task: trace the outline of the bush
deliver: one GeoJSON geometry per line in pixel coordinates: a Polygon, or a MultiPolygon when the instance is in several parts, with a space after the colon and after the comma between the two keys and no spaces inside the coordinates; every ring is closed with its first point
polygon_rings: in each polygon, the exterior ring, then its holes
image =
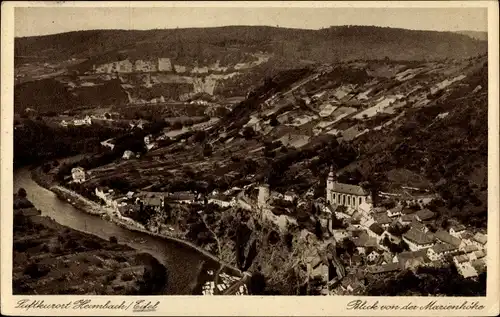
{"type": "Polygon", "coordinates": [[[243,131],[243,135],[246,140],[248,140],[252,139],[255,135],[255,131],[250,127],[245,127],[243,131]]]}
{"type": "Polygon", "coordinates": [[[18,191],[18,196],[22,198],[26,198],[27,197],[27,193],[25,189],[24,188],[20,188],[18,191]]]}
{"type": "Polygon", "coordinates": [[[118,242],[117,238],[115,236],[111,236],[109,240],[111,243],[117,244],[118,242]]]}

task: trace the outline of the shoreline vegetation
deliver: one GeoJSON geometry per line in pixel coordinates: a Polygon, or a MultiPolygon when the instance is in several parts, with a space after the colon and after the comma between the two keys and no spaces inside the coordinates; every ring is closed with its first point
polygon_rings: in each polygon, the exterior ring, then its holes
{"type": "Polygon", "coordinates": [[[81,232],[62,225],[47,217],[41,215],[41,211],[36,208],[20,191],[14,198],[13,255],[13,275],[12,286],[13,294],[38,295],[70,294],[111,295],[164,295],[168,284],[168,273],[167,268],[151,255],[118,243],[112,239],[108,241],[87,233],[81,232]]]}
{"type": "Polygon", "coordinates": [[[206,250],[188,241],[163,234],[153,232],[146,229],[142,226],[131,219],[120,215],[114,210],[108,207],[99,204],[85,197],[58,184],[51,175],[44,173],[39,166],[31,170],[31,177],[38,185],[51,191],[61,200],[67,202],[80,211],[96,216],[100,217],[130,231],[141,232],[157,238],[166,239],[179,245],[193,249],[211,260],[216,262],[218,266],[241,278],[245,276],[240,270],[224,262],[217,257],[206,250]]]}

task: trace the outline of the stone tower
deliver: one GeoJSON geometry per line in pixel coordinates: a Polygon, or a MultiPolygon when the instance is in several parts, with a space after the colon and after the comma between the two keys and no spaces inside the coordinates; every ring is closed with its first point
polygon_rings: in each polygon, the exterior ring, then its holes
{"type": "Polygon", "coordinates": [[[266,184],[259,186],[258,199],[258,204],[257,202],[258,208],[264,208],[266,205],[267,207],[267,202],[269,198],[270,194],[269,189],[269,185],[266,184]]]}

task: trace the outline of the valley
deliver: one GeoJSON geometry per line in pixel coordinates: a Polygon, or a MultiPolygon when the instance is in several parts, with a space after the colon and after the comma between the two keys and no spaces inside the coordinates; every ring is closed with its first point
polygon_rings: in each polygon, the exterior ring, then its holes
{"type": "MultiPolygon", "coordinates": [[[[192,30],[136,32],[104,31],[64,34],[50,40],[46,37],[19,39],[15,54],[31,56],[30,50],[39,48],[41,56],[50,43],[89,36],[103,39],[110,32],[117,36],[98,52],[70,47],[45,60],[18,62],[15,92],[15,159],[20,165],[40,159],[39,177],[49,184],[62,186],[116,212],[149,232],[188,241],[250,276],[245,284],[251,294],[282,295],[350,295],[355,294],[422,295],[431,294],[479,296],[485,273],[484,263],[487,216],[488,63],[485,43],[462,35],[445,33],[442,50],[433,46],[439,33],[384,28],[348,27],[298,32],[294,39],[287,29],[233,27],[224,30],[216,42],[212,28],[199,33],[192,30]],[[378,283],[385,278],[396,286],[399,278],[419,282],[408,289],[384,288],[378,283]],[[455,288],[434,287],[445,273],[454,275],[455,288]],[[421,43],[422,38],[428,41],[411,52],[397,49],[404,43],[421,43]],[[65,161],[61,158],[81,154],[77,161],[65,161]],[[369,41],[369,34],[378,34],[380,43],[369,41]],[[458,234],[453,233],[456,227],[466,227],[458,234]],[[260,33],[274,35],[268,40],[260,33]],[[459,291],[461,285],[468,285],[467,290],[459,291]],[[308,37],[324,39],[309,42],[308,37]]],[[[211,289],[203,286],[203,292],[212,294],[220,273],[209,270],[216,280],[211,289]]]]}

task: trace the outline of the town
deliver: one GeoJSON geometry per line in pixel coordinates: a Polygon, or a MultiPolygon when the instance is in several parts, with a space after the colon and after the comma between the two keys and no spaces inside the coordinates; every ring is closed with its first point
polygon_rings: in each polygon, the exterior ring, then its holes
{"type": "Polygon", "coordinates": [[[89,294],[95,281],[106,295],[116,290],[106,286],[107,279],[123,293],[151,292],[156,295],[254,295],[485,296],[487,268],[494,238],[487,230],[489,209],[488,120],[488,42],[466,33],[422,31],[389,27],[344,25],[310,29],[259,26],[142,30],[86,30],[39,37],[16,38],[14,114],[14,199],[29,200],[52,230],[45,230],[42,243],[24,250],[39,219],[18,219],[16,253],[16,290],[23,294],[38,292],[54,275],[50,272],[39,279],[26,277],[58,270],[71,251],[83,260],[68,269],[84,270],[89,284],[74,276],[72,294],[89,294]],[[58,234],[54,222],[99,238],[98,243],[62,243],[66,233],[58,234]],[[113,252],[122,244],[139,252],[132,263],[113,252]],[[22,267],[26,256],[54,256],[54,260],[22,267]],[[137,270],[134,278],[113,272],[113,267],[128,273],[129,265],[137,270]],[[105,245],[115,262],[104,258],[97,245],[105,245]],[[103,276],[96,276],[93,266],[102,265],[103,276]],[[144,252],[155,259],[138,260],[144,252]],[[145,285],[157,279],[153,289],[145,285]]]}
{"type": "MultiPolygon", "coordinates": [[[[435,223],[435,213],[426,207],[436,198],[436,194],[419,192],[418,188],[404,188],[405,195],[381,192],[376,194],[392,203],[392,207],[382,206],[375,207],[372,200],[373,194],[360,186],[337,182],[335,170],[331,170],[326,181],[326,197],[314,200],[309,193],[301,197],[293,192],[281,193],[269,190],[269,186],[265,184],[254,184],[240,188],[235,187],[221,193],[215,190],[207,195],[195,194],[189,191],[168,193],[158,192],[127,192],[124,196],[109,188],[95,188],[95,194],[105,206],[112,208],[117,217],[137,226],[145,227],[126,216],[135,213],[143,214],[147,208],[155,214],[150,214],[157,222],[153,225],[149,225],[147,230],[169,236],[179,237],[174,228],[166,224],[172,217],[170,204],[182,204],[201,205],[214,204],[222,208],[242,208],[255,214],[264,221],[270,221],[285,234],[290,224],[298,225],[296,218],[284,212],[277,213],[276,206],[293,205],[300,207],[312,203],[318,211],[318,219],[323,233],[320,237],[304,228],[300,234],[314,241],[304,255],[309,279],[321,279],[325,288],[320,292],[325,295],[337,295],[362,294],[364,274],[374,275],[422,267],[442,267],[452,264],[463,278],[475,278],[486,269],[487,235],[480,232],[472,232],[459,223],[444,222],[438,227],[435,223]],[[353,255],[348,259],[341,255],[339,261],[329,261],[325,254],[335,251],[330,244],[353,244],[353,255]],[[329,263],[336,265],[334,273],[330,274],[329,263]]],[[[88,177],[82,167],[74,167],[72,171],[72,182],[83,183],[88,177]]],[[[214,281],[208,282],[207,293],[213,294],[214,281]]],[[[227,289],[230,282],[217,285],[220,291],[227,289]]],[[[246,294],[242,285],[239,293],[246,294]]]]}

